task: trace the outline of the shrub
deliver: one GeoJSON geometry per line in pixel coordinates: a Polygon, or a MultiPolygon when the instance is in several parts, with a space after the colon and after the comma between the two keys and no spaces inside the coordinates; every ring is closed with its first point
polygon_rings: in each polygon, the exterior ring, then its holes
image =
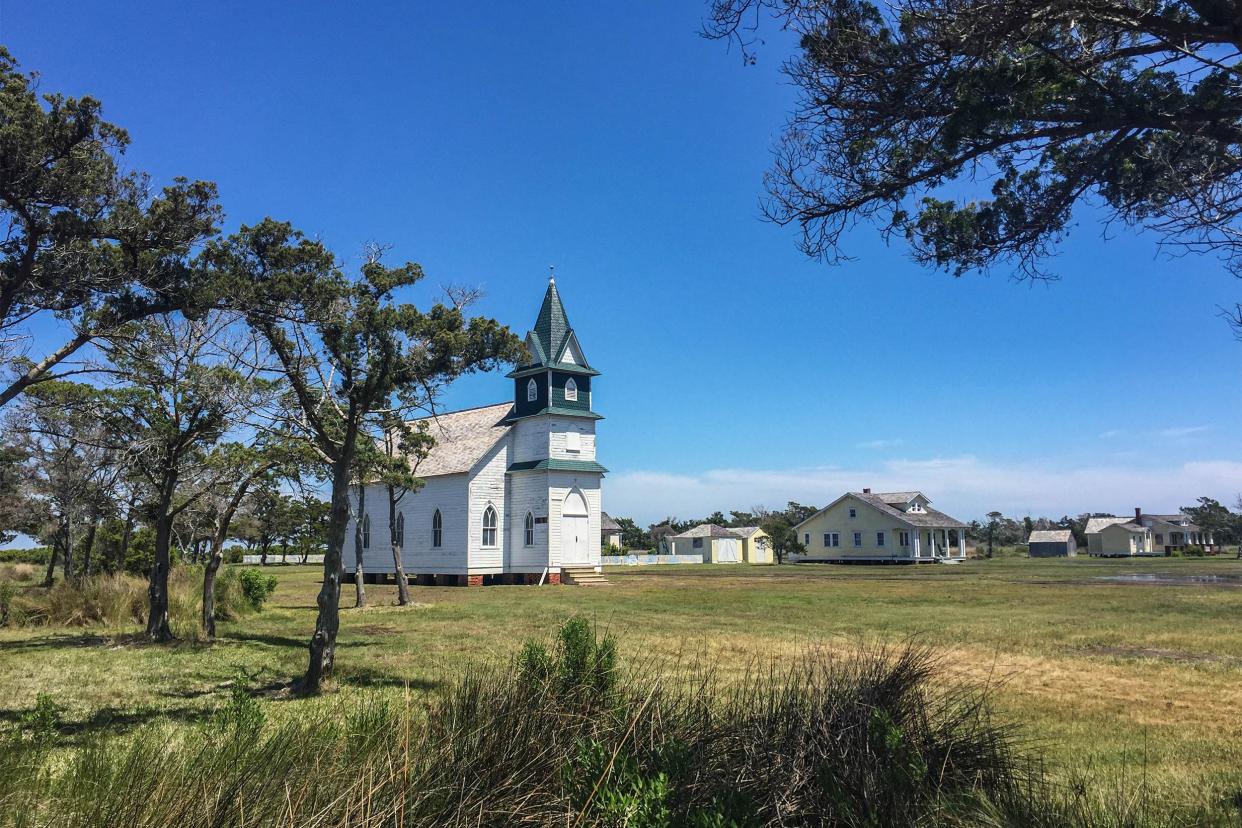
{"type": "Polygon", "coordinates": [[[262,609],[264,604],[276,588],[277,580],[276,576],[257,569],[241,569],[238,575],[241,591],[251,608],[257,611],[262,609]]]}
{"type": "Polygon", "coordinates": [[[210,720],[211,727],[216,734],[236,743],[243,743],[257,738],[266,720],[266,715],[260,702],[254,698],[248,688],[249,678],[244,671],[239,670],[237,675],[231,686],[227,703],[218,710],[210,720]]]}
{"type": "Polygon", "coordinates": [[[0,563],[20,563],[47,566],[51,548],[45,547],[31,549],[6,549],[0,550],[0,563]]]}
{"type": "Polygon", "coordinates": [[[61,710],[49,694],[39,693],[36,698],[36,702],[33,708],[20,714],[18,720],[21,727],[28,738],[37,745],[46,745],[56,740],[59,735],[61,723],[61,710]]]}
{"type": "Polygon", "coordinates": [[[16,589],[12,581],[6,578],[0,578],[0,627],[8,626],[12,610],[13,601],[16,591],[16,589]]]}
{"type": "Polygon", "coordinates": [[[230,564],[240,564],[243,562],[244,552],[243,548],[239,546],[233,546],[224,550],[224,562],[230,564]]]}
{"type": "Polygon", "coordinates": [[[1182,555],[1186,557],[1202,557],[1206,556],[1206,551],[1202,546],[1194,545],[1186,545],[1182,551],[1182,555]]]}

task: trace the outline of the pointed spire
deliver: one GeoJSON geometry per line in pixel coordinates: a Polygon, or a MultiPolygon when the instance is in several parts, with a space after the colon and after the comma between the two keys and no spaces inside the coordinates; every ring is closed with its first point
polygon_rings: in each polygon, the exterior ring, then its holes
{"type": "Polygon", "coordinates": [[[549,283],[536,323],[534,331],[547,358],[552,359],[559,353],[570,331],[568,319],[555,284],[554,276],[549,278],[549,283]]]}

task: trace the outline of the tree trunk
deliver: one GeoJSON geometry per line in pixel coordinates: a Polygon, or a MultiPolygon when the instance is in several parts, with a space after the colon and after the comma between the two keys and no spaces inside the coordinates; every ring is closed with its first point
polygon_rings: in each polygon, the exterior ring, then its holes
{"type": "Polygon", "coordinates": [[[395,487],[390,485],[388,489],[390,538],[398,591],[398,606],[409,606],[410,600],[407,578],[404,571],[402,557],[402,544],[403,538],[398,538],[396,531],[397,504],[400,498],[395,492],[395,487]]]}
{"type": "Polygon", "coordinates": [[[358,506],[355,523],[354,541],[355,551],[355,608],[364,608],[366,604],[366,596],[364,582],[364,555],[362,525],[365,508],[365,488],[361,481],[358,486],[358,506]]]}
{"type": "Polygon", "coordinates": [[[53,587],[55,567],[57,562],[60,544],[60,535],[59,531],[53,539],[52,545],[49,551],[49,560],[43,586],[48,588],[53,587]]]}
{"type": "Polygon", "coordinates": [[[270,541],[264,541],[262,542],[260,554],[260,566],[266,566],[267,564],[268,553],[270,546],[270,541]]]}
{"type": "Polygon", "coordinates": [[[302,692],[306,694],[318,694],[323,677],[330,675],[333,667],[337,634],[339,629],[339,610],[340,588],[343,572],[343,547],[346,529],[350,514],[349,491],[357,434],[356,427],[349,425],[342,443],[341,455],[333,467],[331,510],[323,566],[323,583],[317,599],[318,613],[315,632],[309,644],[309,666],[303,682],[302,692]]]}
{"type": "Polygon", "coordinates": [[[71,513],[66,513],[64,520],[65,521],[63,553],[62,562],[63,576],[66,583],[70,582],[73,572],[73,523],[71,513]]]}
{"type": "Polygon", "coordinates": [[[156,516],[154,562],[150,575],[149,590],[149,610],[147,626],[147,637],[156,642],[166,642],[173,639],[168,617],[169,603],[168,587],[171,562],[170,549],[172,537],[173,516],[169,514],[173,495],[176,490],[177,474],[175,470],[167,470],[156,516]]]}
{"type": "Polygon", "coordinates": [[[207,638],[216,637],[214,589],[217,574],[223,560],[223,546],[226,541],[231,522],[251,483],[261,474],[266,472],[271,466],[267,466],[242,482],[226,507],[221,511],[214,533],[210,540],[211,545],[204,571],[202,602],[202,625],[207,638]]]}
{"type": "Polygon", "coordinates": [[[118,557],[115,568],[117,572],[125,572],[129,546],[132,538],[135,519],[135,505],[132,501],[128,506],[125,525],[118,551],[118,557]]]}
{"type": "Polygon", "coordinates": [[[90,525],[83,545],[82,554],[82,565],[80,569],[80,574],[82,578],[89,578],[92,570],[92,559],[95,542],[99,526],[99,521],[96,517],[90,525]]]}

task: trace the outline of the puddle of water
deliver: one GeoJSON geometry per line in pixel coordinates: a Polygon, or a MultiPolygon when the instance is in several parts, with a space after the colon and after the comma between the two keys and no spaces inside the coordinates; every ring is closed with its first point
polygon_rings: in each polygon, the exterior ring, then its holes
{"type": "Polygon", "coordinates": [[[1119,583],[1169,585],[1200,586],[1219,586],[1242,587],[1242,575],[1181,575],[1153,573],[1149,574],[1129,574],[1102,576],[1096,576],[1094,580],[1119,583]]]}

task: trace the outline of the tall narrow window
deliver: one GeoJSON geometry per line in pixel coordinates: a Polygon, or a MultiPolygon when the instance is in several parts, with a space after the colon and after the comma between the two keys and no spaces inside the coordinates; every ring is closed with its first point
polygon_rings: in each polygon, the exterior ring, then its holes
{"type": "Polygon", "coordinates": [[[393,545],[399,547],[404,546],[404,517],[402,513],[398,513],[395,520],[392,539],[393,545]]]}
{"type": "Polygon", "coordinates": [[[564,393],[566,401],[578,401],[578,390],[575,380],[571,377],[566,381],[564,393]]]}
{"type": "Polygon", "coordinates": [[[877,547],[881,547],[885,546],[885,534],[882,530],[876,533],[876,543],[877,547]]]}
{"type": "Polygon", "coordinates": [[[364,549],[370,549],[370,522],[369,515],[364,514],[362,520],[362,545],[364,549]]]}
{"type": "Polygon", "coordinates": [[[437,509],[433,514],[432,523],[432,548],[440,548],[442,545],[443,536],[442,519],[441,512],[437,509]]]}
{"type": "Polygon", "coordinates": [[[497,513],[493,507],[489,504],[483,513],[482,530],[482,545],[485,547],[495,547],[497,544],[497,513]]]}
{"type": "Polygon", "coordinates": [[[524,545],[528,547],[534,546],[535,540],[535,526],[533,514],[529,512],[525,516],[524,533],[524,545]]]}
{"type": "Polygon", "coordinates": [[[538,397],[538,387],[535,379],[531,378],[527,385],[527,401],[536,401],[538,397]]]}

